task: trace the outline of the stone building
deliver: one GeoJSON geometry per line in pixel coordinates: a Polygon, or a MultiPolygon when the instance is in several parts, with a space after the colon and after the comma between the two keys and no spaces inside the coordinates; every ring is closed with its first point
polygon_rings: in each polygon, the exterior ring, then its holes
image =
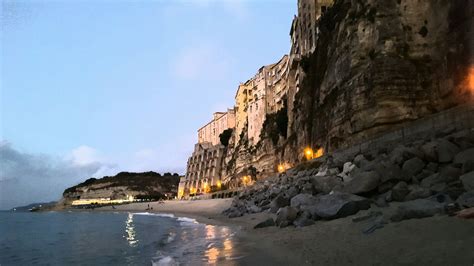
{"type": "Polygon", "coordinates": [[[288,55],[284,55],[277,63],[270,66],[268,73],[268,79],[266,91],[266,96],[267,106],[266,113],[273,113],[278,111],[282,108],[284,104],[284,100],[286,97],[288,89],[287,75],[288,71],[288,55]]]}
{"type": "Polygon", "coordinates": [[[234,109],[228,109],[227,112],[218,112],[214,113],[213,118],[209,123],[202,127],[198,131],[198,143],[211,143],[212,145],[216,145],[220,143],[220,139],[219,136],[224,130],[235,127],[235,113],[234,109]]]}
{"type": "Polygon", "coordinates": [[[267,88],[267,82],[270,82],[269,75],[269,69],[274,65],[270,65],[261,67],[255,76],[251,79],[252,89],[250,93],[251,96],[248,103],[248,138],[251,145],[254,145],[258,143],[260,139],[260,133],[262,129],[266,114],[266,104],[267,100],[266,96],[267,88]]]}
{"type": "Polygon", "coordinates": [[[188,159],[186,175],[180,180],[178,197],[181,198],[209,192],[213,189],[221,187],[221,179],[220,175],[225,146],[221,145],[213,145],[208,142],[195,144],[193,155],[188,159]]]}

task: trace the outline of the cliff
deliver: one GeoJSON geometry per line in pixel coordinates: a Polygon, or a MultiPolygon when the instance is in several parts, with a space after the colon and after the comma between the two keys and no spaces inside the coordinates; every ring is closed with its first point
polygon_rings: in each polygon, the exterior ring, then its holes
{"type": "Polygon", "coordinates": [[[172,175],[170,174],[160,175],[159,173],[151,172],[136,173],[122,172],[114,176],[106,176],[100,179],[91,178],[82,183],[66,189],[63,194],[63,198],[60,204],[70,205],[73,200],[84,199],[111,198],[111,200],[118,199],[125,199],[129,196],[140,199],[153,199],[157,200],[166,197],[165,194],[170,197],[176,196],[180,177],[176,174],[172,175]]]}
{"type": "Polygon", "coordinates": [[[302,70],[302,80],[298,91],[290,86],[287,116],[287,132],[275,131],[275,121],[263,127],[261,141],[254,146],[250,146],[245,135],[235,146],[228,149],[225,161],[227,168],[223,175],[236,184],[240,182],[239,177],[254,171],[257,177],[265,177],[275,172],[278,163],[285,162],[294,165],[303,161],[303,147],[322,148],[327,152],[348,148],[376,137],[383,133],[397,130],[407,123],[473,100],[472,76],[474,68],[473,47],[474,43],[473,24],[473,2],[462,0],[448,1],[444,0],[422,1],[400,0],[338,0],[319,18],[319,33],[315,51],[308,56],[297,56],[290,68],[302,70]]]}
{"type": "Polygon", "coordinates": [[[465,82],[474,63],[472,51],[474,43],[472,31],[473,21],[473,1],[411,1],[393,0],[373,1],[339,0],[321,18],[319,23],[320,33],[316,49],[312,55],[301,60],[300,64],[306,74],[299,92],[296,95],[293,112],[289,115],[294,117],[290,131],[295,137],[296,148],[306,145],[321,146],[328,150],[344,148],[373,137],[378,133],[392,130],[402,124],[465,102],[472,92],[465,82]]]}

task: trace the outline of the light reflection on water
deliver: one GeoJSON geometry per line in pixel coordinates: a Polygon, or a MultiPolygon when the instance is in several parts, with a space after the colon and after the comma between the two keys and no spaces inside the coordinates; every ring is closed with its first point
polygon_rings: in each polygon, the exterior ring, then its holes
{"type": "Polygon", "coordinates": [[[127,240],[130,247],[135,247],[137,246],[139,241],[136,238],[136,232],[134,227],[133,218],[133,214],[131,213],[129,213],[126,222],[126,227],[125,231],[127,234],[128,235],[124,236],[127,240]]]}

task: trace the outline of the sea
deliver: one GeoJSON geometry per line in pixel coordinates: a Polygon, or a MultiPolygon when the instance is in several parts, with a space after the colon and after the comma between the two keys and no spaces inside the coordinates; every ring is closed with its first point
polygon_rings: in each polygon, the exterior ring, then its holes
{"type": "Polygon", "coordinates": [[[109,212],[0,212],[0,266],[11,265],[239,265],[242,259],[246,257],[246,251],[240,250],[235,228],[202,224],[190,218],[176,217],[170,214],[109,212]]]}

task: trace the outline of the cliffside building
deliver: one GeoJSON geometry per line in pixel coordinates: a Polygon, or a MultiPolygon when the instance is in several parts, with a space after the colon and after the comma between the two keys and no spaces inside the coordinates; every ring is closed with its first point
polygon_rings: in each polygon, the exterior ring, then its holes
{"type": "Polygon", "coordinates": [[[235,143],[238,143],[242,134],[248,123],[248,112],[247,114],[249,102],[251,99],[252,85],[252,81],[248,80],[247,82],[240,84],[237,90],[235,98],[235,114],[236,120],[235,118],[236,123],[234,137],[235,135],[235,143]]]}
{"type": "Polygon", "coordinates": [[[220,139],[219,136],[224,130],[235,127],[235,113],[234,109],[228,109],[227,112],[218,112],[214,113],[213,118],[209,123],[202,127],[198,131],[198,143],[211,143],[212,145],[216,145],[220,143],[220,139]]]}

